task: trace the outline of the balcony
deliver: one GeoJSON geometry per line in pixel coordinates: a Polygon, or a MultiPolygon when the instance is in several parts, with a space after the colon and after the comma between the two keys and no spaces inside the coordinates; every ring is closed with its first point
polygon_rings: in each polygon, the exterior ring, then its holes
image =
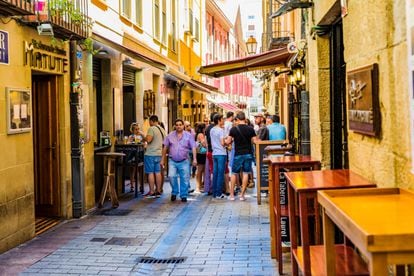
{"type": "Polygon", "coordinates": [[[32,1],[28,0],[0,0],[0,16],[10,16],[23,15],[27,15],[34,14],[34,10],[33,6],[32,1]]]}
{"type": "Polygon", "coordinates": [[[276,32],[267,33],[263,33],[262,36],[262,51],[268,51],[279,48],[286,47],[287,44],[293,41],[294,41],[294,37],[291,32],[287,31],[274,31],[276,32]]]}
{"type": "Polygon", "coordinates": [[[36,27],[41,23],[50,23],[53,28],[53,33],[56,38],[66,39],[81,40],[89,37],[89,33],[91,28],[92,22],[91,18],[88,17],[88,0],[34,0],[34,7],[35,15],[26,16],[23,21],[27,24],[36,27]]]}

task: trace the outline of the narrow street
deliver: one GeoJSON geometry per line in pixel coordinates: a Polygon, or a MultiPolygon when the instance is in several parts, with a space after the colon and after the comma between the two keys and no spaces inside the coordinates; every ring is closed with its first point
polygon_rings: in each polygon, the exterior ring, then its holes
{"type": "MultiPolygon", "coordinates": [[[[170,201],[170,186],[167,181],[164,186],[165,191],[160,199],[145,199],[141,196],[135,199],[130,195],[121,199],[120,208],[110,210],[110,203],[106,202],[104,208],[78,220],[69,220],[28,242],[7,252],[0,256],[0,275],[51,275],[64,274],[87,275],[277,275],[276,261],[270,258],[270,246],[268,208],[267,199],[262,200],[262,205],[257,205],[254,189],[249,189],[247,201],[212,200],[210,196],[193,194],[187,203],[170,201]]],[[[285,269],[291,270],[288,263],[285,269]]]]}

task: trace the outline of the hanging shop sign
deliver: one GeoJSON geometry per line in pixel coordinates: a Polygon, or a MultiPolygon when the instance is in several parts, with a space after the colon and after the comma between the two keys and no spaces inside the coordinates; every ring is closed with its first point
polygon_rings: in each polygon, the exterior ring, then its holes
{"type": "Polygon", "coordinates": [[[61,73],[68,73],[69,62],[67,56],[66,50],[63,49],[56,46],[48,45],[44,44],[41,42],[33,39],[31,42],[24,41],[24,56],[23,61],[25,66],[29,66],[33,69],[50,72],[61,73]]]}
{"type": "Polygon", "coordinates": [[[9,39],[8,32],[0,30],[0,64],[9,64],[9,39]]]}
{"type": "Polygon", "coordinates": [[[379,136],[380,130],[380,116],[378,92],[378,87],[379,83],[378,78],[378,64],[373,64],[347,72],[347,84],[348,106],[348,111],[349,127],[352,131],[371,136],[379,136]]]}

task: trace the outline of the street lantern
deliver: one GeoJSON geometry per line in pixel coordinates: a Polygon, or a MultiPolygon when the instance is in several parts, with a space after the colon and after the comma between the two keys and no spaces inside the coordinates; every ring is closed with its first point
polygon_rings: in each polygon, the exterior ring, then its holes
{"type": "Polygon", "coordinates": [[[249,55],[255,54],[257,49],[257,42],[255,38],[251,35],[247,40],[246,43],[247,51],[249,55]]]}

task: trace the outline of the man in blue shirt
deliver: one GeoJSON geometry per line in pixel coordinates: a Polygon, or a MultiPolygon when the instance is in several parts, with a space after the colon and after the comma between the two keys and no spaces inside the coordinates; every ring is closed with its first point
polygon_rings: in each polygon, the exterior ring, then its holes
{"type": "Polygon", "coordinates": [[[269,140],[286,140],[286,129],[284,125],[280,124],[280,117],[277,115],[273,115],[269,116],[272,123],[266,127],[269,129],[269,140]]]}

